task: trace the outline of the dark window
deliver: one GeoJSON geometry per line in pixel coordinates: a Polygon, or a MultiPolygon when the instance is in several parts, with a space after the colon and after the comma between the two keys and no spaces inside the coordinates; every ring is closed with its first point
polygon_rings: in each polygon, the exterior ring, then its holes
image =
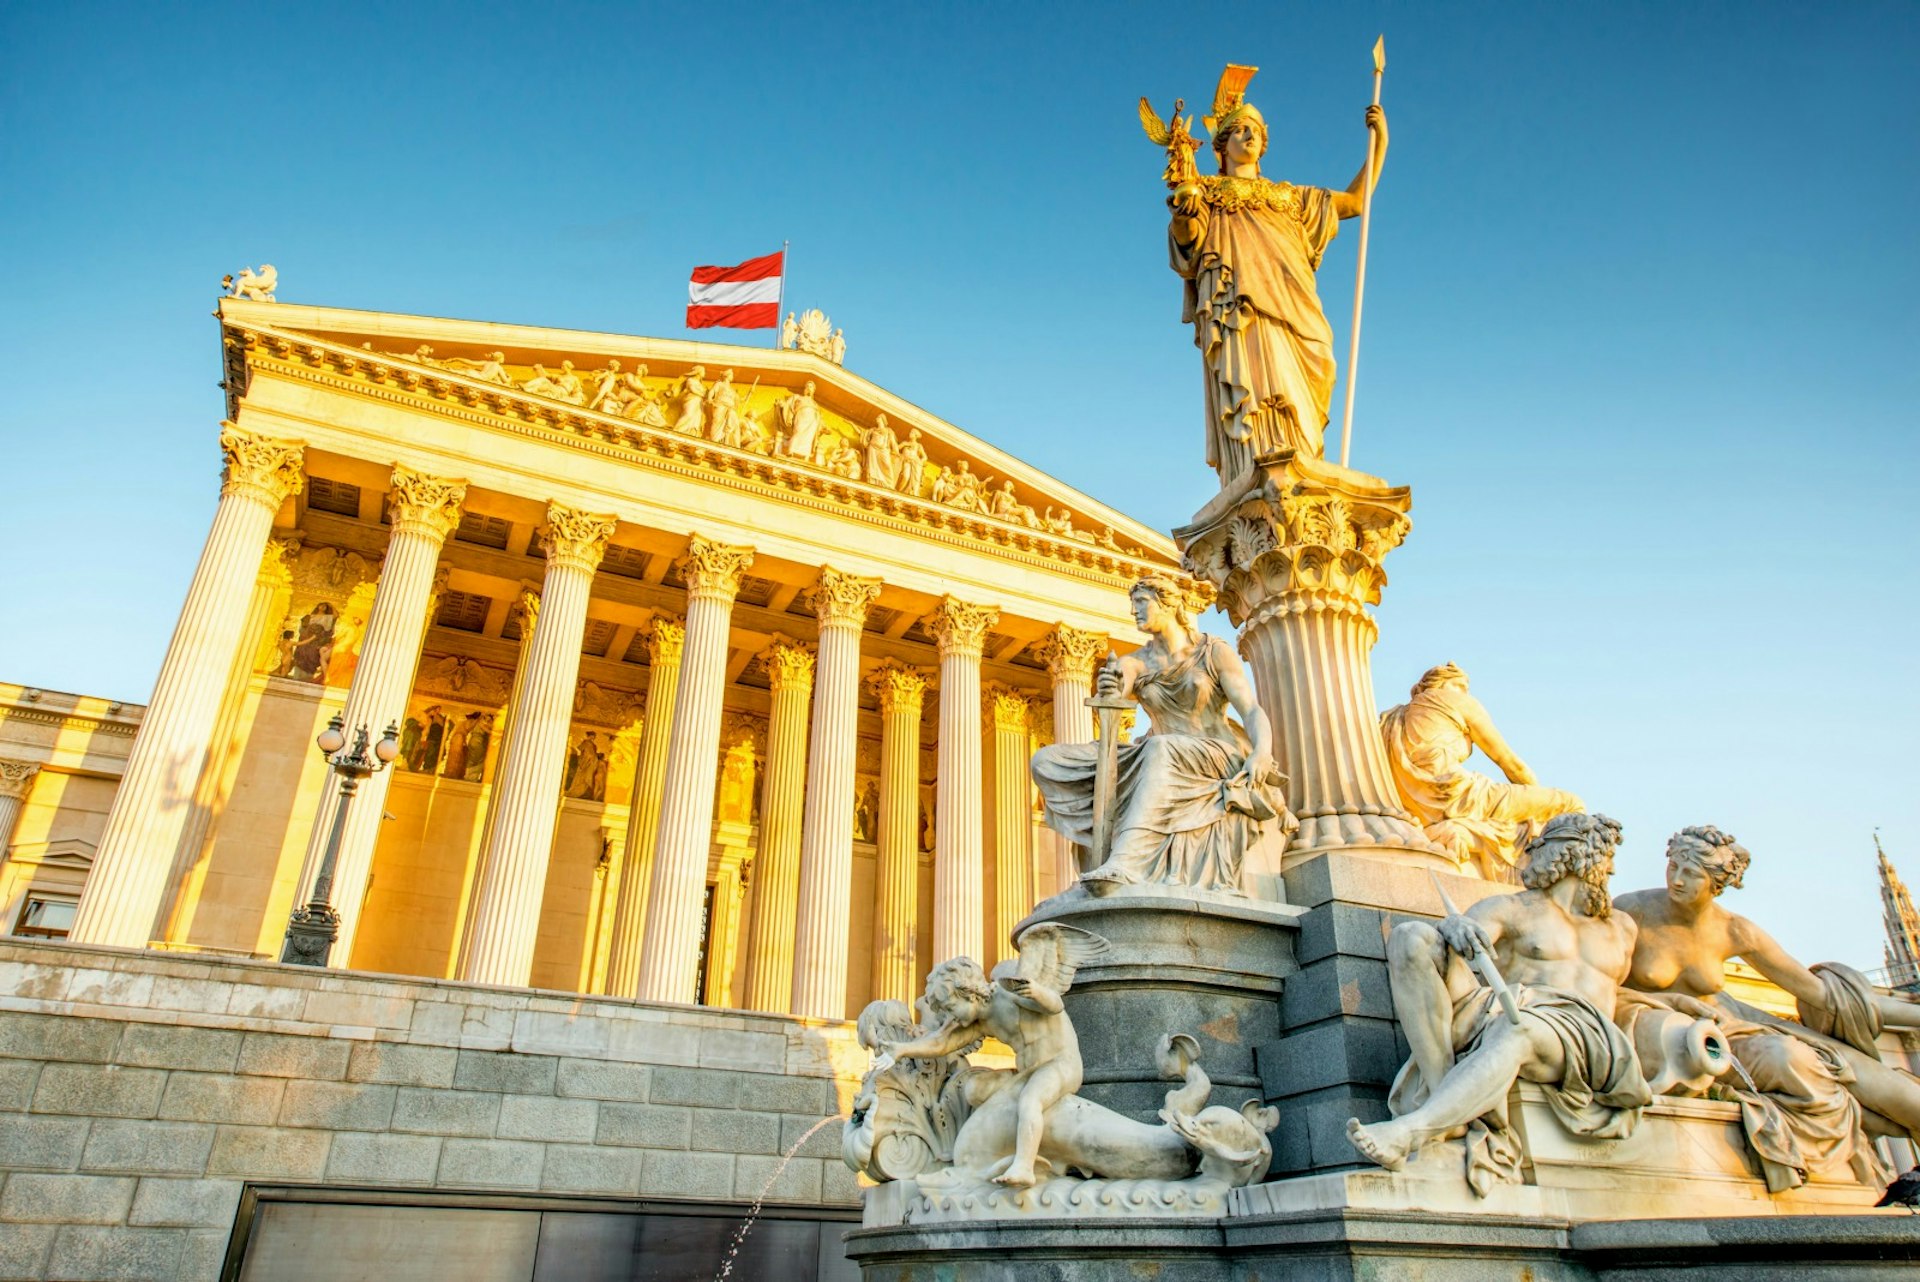
{"type": "Polygon", "coordinates": [[[350,517],[357,517],[360,511],[361,491],[357,485],[310,475],[307,480],[307,505],[309,509],[350,517]]]}
{"type": "Polygon", "coordinates": [[[442,595],[435,621],[437,626],[477,633],[483,630],[493,600],[488,597],[448,589],[442,595]]]}

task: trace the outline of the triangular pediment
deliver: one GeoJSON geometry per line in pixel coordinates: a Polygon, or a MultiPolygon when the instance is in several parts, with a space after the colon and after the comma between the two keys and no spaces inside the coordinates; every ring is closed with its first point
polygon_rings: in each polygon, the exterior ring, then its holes
{"type": "Polygon", "coordinates": [[[226,337],[229,414],[260,362],[325,371],[332,383],[391,399],[396,391],[473,419],[475,411],[517,423],[537,422],[656,454],[664,452],[779,478],[794,493],[836,492],[846,501],[972,528],[996,542],[1078,560],[1115,573],[1178,567],[1178,553],[1168,538],[821,356],[809,352],[223,299],[220,313],[226,337]],[[739,418],[719,433],[701,390],[724,381],[733,389],[739,418]],[[890,433],[899,470],[892,479],[868,465],[874,430],[890,433]],[[809,384],[817,428],[811,450],[793,448],[809,384]],[[904,482],[916,444],[926,457],[918,488],[904,482]]]}

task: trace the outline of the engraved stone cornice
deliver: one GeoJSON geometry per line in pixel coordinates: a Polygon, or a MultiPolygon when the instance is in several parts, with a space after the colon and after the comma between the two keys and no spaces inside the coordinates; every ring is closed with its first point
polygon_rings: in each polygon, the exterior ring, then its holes
{"type": "Polygon", "coordinates": [[[689,598],[710,598],[731,602],[738,591],[743,573],[753,563],[755,552],[749,547],[723,544],[696,534],[691,536],[688,554],[678,562],[686,581],[689,598]]]}
{"type": "Polygon", "coordinates": [[[24,799],[40,766],[36,763],[0,758],[0,796],[24,799]]]}
{"type": "Polygon", "coordinates": [[[885,660],[867,678],[866,683],[879,699],[882,715],[901,710],[918,714],[922,707],[925,695],[930,683],[929,675],[920,669],[903,664],[895,660],[885,660]]]}
{"type": "Polygon", "coordinates": [[[986,633],[998,622],[999,612],[996,607],[971,604],[947,595],[924,619],[925,628],[935,637],[942,658],[950,654],[981,657],[986,633]]]}
{"type": "Polygon", "coordinates": [[[1212,506],[1212,517],[1175,532],[1187,571],[1217,586],[1220,605],[1239,629],[1277,614],[1326,610],[1365,616],[1365,606],[1378,603],[1387,580],[1383,565],[1386,555],[1403,541],[1409,530],[1410,491],[1361,474],[1283,451],[1262,461],[1237,489],[1212,506]]]}
{"type": "Polygon", "coordinates": [[[661,614],[653,617],[648,634],[649,663],[653,666],[667,665],[676,666],[680,663],[685,642],[686,626],[683,618],[661,614]]]}
{"type": "Polygon", "coordinates": [[[592,573],[597,568],[618,522],[615,517],[584,512],[551,502],[542,534],[548,563],[592,573]]]}
{"type": "Polygon", "coordinates": [[[393,530],[397,532],[415,532],[427,535],[437,542],[444,541],[458,525],[467,487],[467,481],[437,478],[396,463],[391,474],[390,507],[393,530]]]}
{"type": "Polygon", "coordinates": [[[837,571],[823,565],[819,582],[809,594],[821,626],[862,627],[870,607],[881,591],[881,581],[837,571]]]}
{"type": "Polygon", "coordinates": [[[1033,648],[1035,656],[1045,664],[1053,681],[1071,680],[1090,685],[1095,665],[1109,647],[1109,640],[1105,635],[1060,624],[1033,648]]]}
{"type": "Polygon", "coordinates": [[[815,655],[812,648],[782,634],[775,634],[770,643],[756,658],[768,676],[771,690],[809,689],[813,682],[815,655]]]}
{"type": "Polygon", "coordinates": [[[275,439],[241,429],[230,422],[223,422],[219,439],[223,460],[222,495],[242,495],[277,510],[286,499],[300,492],[304,482],[302,469],[304,447],[299,443],[275,439]]]}
{"type": "Polygon", "coordinates": [[[997,731],[1029,733],[1031,706],[1029,697],[1023,692],[996,682],[988,683],[983,690],[983,709],[997,731]]]}

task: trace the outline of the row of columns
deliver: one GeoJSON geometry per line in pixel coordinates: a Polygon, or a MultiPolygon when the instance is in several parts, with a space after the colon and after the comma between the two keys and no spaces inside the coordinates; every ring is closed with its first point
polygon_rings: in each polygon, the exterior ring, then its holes
{"type": "MultiPolygon", "coordinates": [[[[824,566],[811,598],[820,627],[817,651],[780,636],[758,657],[770,683],[769,759],[754,911],[748,927],[750,1008],[834,1018],[845,1016],[861,631],[881,583],[824,566]]],[[[150,939],[183,836],[198,829],[192,812],[232,668],[276,511],[301,487],[302,446],[226,426],[220,439],[226,466],[220,505],[107,826],[72,934],[77,941],[140,947],[150,939]]],[[[686,620],[656,617],[649,638],[652,670],[626,840],[618,866],[606,986],[611,993],[672,1002],[694,1001],[733,602],[755,552],[695,535],[681,564],[688,591],[686,620]]],[[[456,972],[470,981],[519,986],[529,982],[592,580],[617,522],[551,503],[544,528],[545,580],[515,603],[522,641],[456,972]]],[[[946,597],[925,621],[940,650],[933,954],[984,956],[981,655],[998,610],[946,597]]],[[[348,726],[378,730],[403,714],[443,573],[435,575],[445,541],[458,524],[467,484],[397,466],[392,473],[392,532],[344,713],[348,726]]],[[[882,742],[874,996],[909,1001],[917,988],[918,737],[929,674],[890,661],[868,678],[881,704],[882,742]]],[[[1007,689],[993,692],[994,848],[1001,938],[1032,899],[1024,698],[1007,689]]],[[[377,839],[387,777],[369,780],[344,825],[334,884],[342,925],[332,964],[348,964],[377,839]]],[[[1102,637],[1062,627],[1046,643],[1058,738],[1092,738],[1084,700],[1102,637]]],[[[331,828],[337,790],[327,786],[303,863],[301,897],[310,892],[331,828]]]]}

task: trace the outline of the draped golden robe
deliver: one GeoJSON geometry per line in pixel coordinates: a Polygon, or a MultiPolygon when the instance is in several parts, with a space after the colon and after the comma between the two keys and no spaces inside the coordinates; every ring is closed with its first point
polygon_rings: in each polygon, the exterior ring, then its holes
{"type": "Polygon", "coordinates": [[[1171,267],[1186,281],[1182,320],[1193,323],[1204,366],[1208,464],[1218,470],[1223,485],[1244,472],[1259,455],[1284,447],[1321,458],[1335,372],[1332,334],[1317,294],[1315,272],[1339,225],[1332,191],[1262,180],[1210,175],[1199,180],[1203,199],[1196,238],[1186,244],[1169,231],[1171,267]]]}

